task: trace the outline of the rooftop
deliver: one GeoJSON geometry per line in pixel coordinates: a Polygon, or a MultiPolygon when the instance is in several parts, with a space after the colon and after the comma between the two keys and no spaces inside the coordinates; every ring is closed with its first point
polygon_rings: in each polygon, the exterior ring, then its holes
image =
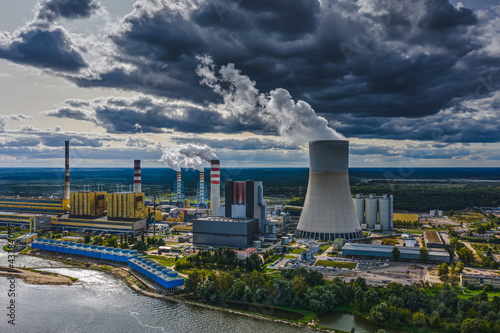
{"type": "Polygon", "coordinates": [[[442,242],[440,237],[436,231],[431,230],[429,231],[424,231],[424,236],[427,242],[430,243],[439,243],[441,244],[442,242]]]}
{"type": "MultiPolygon", "coordinates": [[[[392,253],[394,246],[384,245],[363,244],[355,243],[346,243],[343,248],[343,250],[361,250],[369,252],[383,252],[392,253]]],[[[416,248],[400,246],[396,246],[400,251],[400,253],[413,254],[420,254],[420,248],[416,248]]],[[[434,256],[449,256],[448,252],[444,250],[429,249],[429,255],[434,256]]]]}

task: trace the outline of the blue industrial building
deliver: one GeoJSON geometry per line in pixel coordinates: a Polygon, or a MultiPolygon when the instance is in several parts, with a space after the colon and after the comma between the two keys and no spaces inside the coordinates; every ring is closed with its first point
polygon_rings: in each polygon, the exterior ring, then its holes
{"type": "Polygon", "coordinates": [[[124,265],[128,265],[134,272],[138,273],[156,286],[160,291],[170,291],[183,285],[184,279],[178,276],[177,272],[141,255],[139,255],[137,250],[132,250],[93,245],[62,241],[60,240],[52,240],[41,238],[33,242],[30,246],[34,249],[53,252],[87,260],[94,260],[99,262],[124,265]]]}
{"type": "MultiPolygon", "coordinates": [[[[342,249],[344,256],[365,257],[372,257],[389,259],[393,259],[392,253],[394,246],[382,245],[377,245],[354,243],[346,243],[342,249]]],[[[404,247],[398,246],[400,253],[400,260],[405,261],[420,261],[420,248],[404,247]]],[[[428,249],[429,253],[428,262],[443,262],[450,263],[450,257],[448,252],[444,250],[428,249]]]]}

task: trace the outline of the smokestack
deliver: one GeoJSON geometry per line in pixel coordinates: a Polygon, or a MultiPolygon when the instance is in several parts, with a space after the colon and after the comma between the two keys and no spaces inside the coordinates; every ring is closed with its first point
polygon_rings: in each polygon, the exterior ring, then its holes
{"type": "Polygon", "coordinates": [[[70,188],[69,167],[69,141],[65,141],[65,183],[64,192],[63,203],[63,207],[65,210],[69,210],[70,194],[70,188]]]}
{"type": "MultiPolygon", "coordinates": [[[[211,163],[211,212],[212,216],[218,216],[218,209],[220,205],[220,160],[212,160],[211,163]]],[[[231,199],[228,200],[225,204],[230,204],[231,199]]]]}
{"type": "Polygon", "coordinates": [[[142,192],[141,175],[141,167],[140,165],[141,161],[139,160],[134,160],[134,192],[136,193],[140,193],[142,192]]]}
{"type": "Polygon", "coordinates": [[[340,238],[347,240],[360,239],[364,237],[354,206],[349,185],[348,168],[349,142],[345,140],[323,140],[309,142],[309,155],[310,163],[308,188],[302,213],[295,233],[300,237],[319,240],[333,240],[340,238]]]}

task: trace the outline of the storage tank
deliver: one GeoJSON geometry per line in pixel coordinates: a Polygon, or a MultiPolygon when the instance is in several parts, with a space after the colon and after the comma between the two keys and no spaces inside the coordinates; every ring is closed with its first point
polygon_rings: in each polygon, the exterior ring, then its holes
{"type": "Polygon", "coordinates": [[[365,198],[365,211],[366,213],[365,218],[365,222],[367,225],[368,229],[373,229],[375,224],[377,224],[377,199],[372,196],[374,195],[370,195],[370,197],[365,198]]]}
{"type": "Polygon", "coordinates": [[[296,231],[298,237],[321,240],[333,240],[340,238],[351,240],[364,238],[358,218],[355,211],[349,184],[348,169],[349,141],[345,140],[322,140],[309,142],[309,158],[310,162],[308,187],[302,213],[296,231]]]}
{"type": "Polygon", "coordinates": [[[383,231],[387,231],[391,230],[390,215],[390,201],[386,194],[383,197],[378,199],[379,211],[379,222],[381,226],[383,231]]]}
{"type": "Polygon", "coordinates": [[[360,224],[365,224],[364,219],[365,221],[364,214],[365,207],[364,202],[364,198],[361,198],[359,194],[356,194],[354,198],[353,196],[353,201],[356,213],[357,216],[360,224]]]}

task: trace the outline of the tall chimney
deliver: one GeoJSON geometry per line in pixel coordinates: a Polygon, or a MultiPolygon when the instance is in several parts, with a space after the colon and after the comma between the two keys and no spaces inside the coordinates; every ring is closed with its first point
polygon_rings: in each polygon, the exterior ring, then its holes
{"type": "Polygon", "coordinates": [[[212,216],[218,216],[218,209],[220,205],[220,160],[212,160],[211,163],[211,212],[212,216]]]}
{"type": "Polygon", "coordinates": [[[65,183],[64,192],[63,203],[63,207],[65,210],[69,210],[70,192],[70,188],[69,167],[69,141],[65,141],[65,183]]]}
{"type": "Polygon", "coordinates": [[[140,193],[142,192],[141,183],[141,167],[140,165],[141,161],[139,160],[134,160],[134,192],[136,193],[140,193]]]}

